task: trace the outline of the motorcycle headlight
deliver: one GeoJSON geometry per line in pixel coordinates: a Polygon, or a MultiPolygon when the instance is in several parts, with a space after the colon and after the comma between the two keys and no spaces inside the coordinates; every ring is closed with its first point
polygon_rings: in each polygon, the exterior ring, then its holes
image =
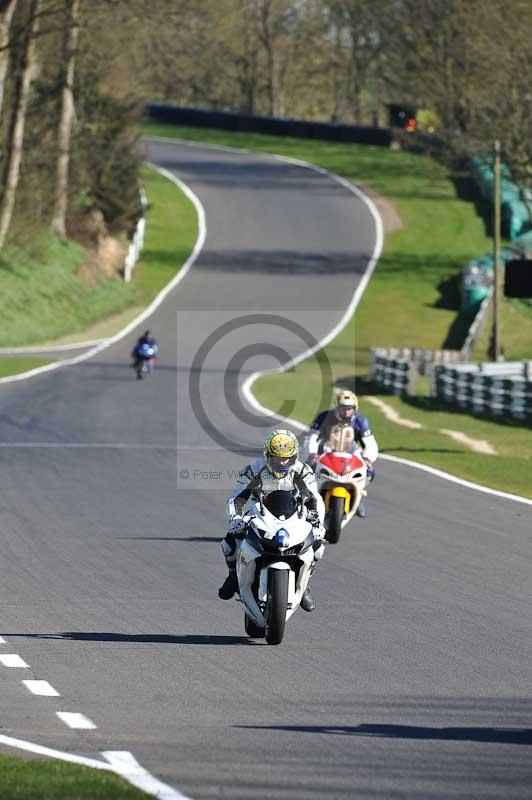
{"type": "Polygon", "coordinates": [[[277,531],[275,535],[274,540],[277,545],[282,548],[288,546],[289,540],[289,533],[284,529],[282,528],[277,531]]]}

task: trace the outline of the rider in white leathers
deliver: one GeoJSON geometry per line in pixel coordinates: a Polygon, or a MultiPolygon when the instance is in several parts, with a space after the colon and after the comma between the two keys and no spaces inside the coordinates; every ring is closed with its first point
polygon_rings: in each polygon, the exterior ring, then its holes
{"type": "MultiPolygon", "coordinates": [[[[241,471],[233,492],[226,502],[226,512],[229,519],[228,531],[221,543],[221,548],[229,570],[228,576],[219,590],[220,599],[231,599],[238,589],[235,561],[236,539],[245,537],[246,523],[243,517],[248,501],[257,496],[260,491],[264,494],[280,490],[306,494],[307,519],[314,525],[316,539],[322,539],[324,534],[323,526],[325,511],[323,500],[318,491],[314,472],[309,466],[298,459],[299,445],[295,434],[285,429],[276,429],[267,437],[264,447],[264,457],[254,460],[241,471]]],[[[316,605],[308,587],[301,599],[301,607],[307,611],[313,611],[316,605]]]]}

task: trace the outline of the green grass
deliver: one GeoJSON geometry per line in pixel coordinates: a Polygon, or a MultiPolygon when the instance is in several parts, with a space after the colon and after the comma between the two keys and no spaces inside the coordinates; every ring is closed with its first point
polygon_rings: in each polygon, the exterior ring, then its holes
{"type": "MultiPolygon", "coordinates": [[[[279,410],[283,398],[295,400],[289,415],[308,423],[330,398],[323,398],[319,361],[329,360],[335,384],[356,386],[383,452],[425,463],[487,486],[532,497],[532,431],[509,420],[499,421],[478,418],[441,407],[425,396],[409,399],[380,396],[402,416],[421,423],[425,429],[413,431],[389,421],[380,410],[363,401],[365,393],[377,394],[365,379],[369,363],[369,348],[374,345],[388,346],[459,347],[461,328],[458,318],[460,270],[467,261],[490,250],[492,241],[486,237],[484,222],[476,213],[473,202],[458,198],[455,184],[444,167],[425,156],[373,147],[168,126],[147,123],[142,126],[143,133],[281,154],[310,161],[371,189],[391,200],[403,223],[403,228],[387,235],[381,259],[358,308],[356,315],[320,356],[299,364],[293,372],[266,376],[256,383],[253,391],[262,405],[279,410]],[[443,428],[462,432],[472,438],[486,440],[496,449],[497,456],[481,455],[440,432],[443,428]]],[[[521,335],[532,318],[529,304],[504,303],[504,317],[519,312],[516,335],[505,340],[507,358],[532,357],[532,336],[521,335]]],[[[425,380],[421,394],[428,394],[425,380]]]]}
{"type": "Polygon", "coordinates": [[[141,259],[135,268],[134,281],[138,299],[145,305],[153,299],[175,275],[191,253],[197,237],[198,228],[196,211],[192,202],[175,184],[152,169],[143,168],[142,177],[149,205],[147,216],[145,243],[141,259]]]}
{"type": "Polygon", "coordinates": [[[0,357],[0,377],[4,377],[10,375],[19,374],[44,365],[51,363],[49,359],[26,358],[0,357]]]}
{"type": "Polygon", "coordinates": [[[134,787],[113,773],[70,764],[55,760],[26,760],[9,756],[0,756],[0,795],[3,800],[147,800],[149,795],[134,787]]]}
{"type": "Polygon", "coordinates": [[[177,272],[192,250],[197,234],[197,221],[193,204],[173,183],[156,172],[145,168],[142,175],[149,201],[145,245],[142,257],[135,268],[132,282],[126,285],[121,278],[102,278],[92,283],[78,273],[86,254],[80,246],[57,238],[45,231],[27,248],[7,247],[0,259],[0,346],[16,346],[63,340],[93,338],[98,335],[93,328],[106,331],[99,335],[110,335],[123,327],[123,315],[127,315],[127,309],[145,307],[177,272]]]}
{"type": "Polygon", "coordinates": [[[116,312],[132,302],[133,290],[120,279],[101,279],[92,284],[76,273],[84,262],[85,253],[81,247],[71,242],[59,239],[44,230],[30,248],[7,247],[0,260],[0,316],[2,320],[0,346],[15,346],[51,339],[83,328],[97,319],[116,312]]]}
{"type": "MultiPolygon", "coordinates": [[[[532,359],[532,300],[507,299],[501,304],[500,323],[500,336],[503,349],[507,360],[525,360],[532,359]]],[[[481,361],[488,359],[489,346],[492,328],[493,313],[488,313],[482,333],[474,348],[473,359],[481,361]]]]}

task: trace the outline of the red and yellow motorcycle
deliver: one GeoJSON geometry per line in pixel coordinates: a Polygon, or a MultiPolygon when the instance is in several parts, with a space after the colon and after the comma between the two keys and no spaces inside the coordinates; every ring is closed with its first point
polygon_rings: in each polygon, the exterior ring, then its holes
{"type": "Polygon", "coordinates": [[[366,493],[365,489],[367,482],[367,465],[359,451],[352,452],[330,451],[320,455],[315,468],[319,491],[324,501],[326,512],[325,518],[326,540],[331,543],[338,543],[342,529],[354,516],[363,497],[366,493]]]}

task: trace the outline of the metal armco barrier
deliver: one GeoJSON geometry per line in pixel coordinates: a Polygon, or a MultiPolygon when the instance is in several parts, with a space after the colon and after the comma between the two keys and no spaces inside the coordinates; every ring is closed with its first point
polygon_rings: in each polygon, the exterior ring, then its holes
{"type": "Polygon", "coordinates": [[[439,365],[434,367],[432,382],[432,395],[441,400],[476,413],[487,413],[496,416],[509,416],[522,420],[532,419],[532,362],[498,362],[478,364],[462,364],[454,367],[439,365]]]}
{"type": "Polygon", "coordinates": [[[491,305],[494,288],[491,286],[486,297],[481,302],[477,312],[469,329],[468,334],[461,349],[461,351],[464,361],[467,361],[470,357],[476,342],[482,332],[484,326],[486,321],[487,313],[491,305]]]}
{"type": "Polygon", "coordinates": [[[142,215],[138,221],[135,230],[132,240],[129,245],[128,252],[125,259],[123,271],[125,282],[130,282],[133,270],[139,258],[144,245],[145,230],[146,224],[145,214],[148,206],[147,199],[144,188],[140,185],[139,189],[140,201],[142,209],[142,215]]]}
{"type": "Polygon", "coordinates": [[[252,132],[291,137],[360,143],[389,147],[394,139],[390,129],[368,126],[360,126],[305,120],[263,116],[231,111],[221,111],[172,105],[161,103],[149,103],[146,107],[146,116],[156,122],[199,127],[207,127],[240,132],[252,132]]]}

